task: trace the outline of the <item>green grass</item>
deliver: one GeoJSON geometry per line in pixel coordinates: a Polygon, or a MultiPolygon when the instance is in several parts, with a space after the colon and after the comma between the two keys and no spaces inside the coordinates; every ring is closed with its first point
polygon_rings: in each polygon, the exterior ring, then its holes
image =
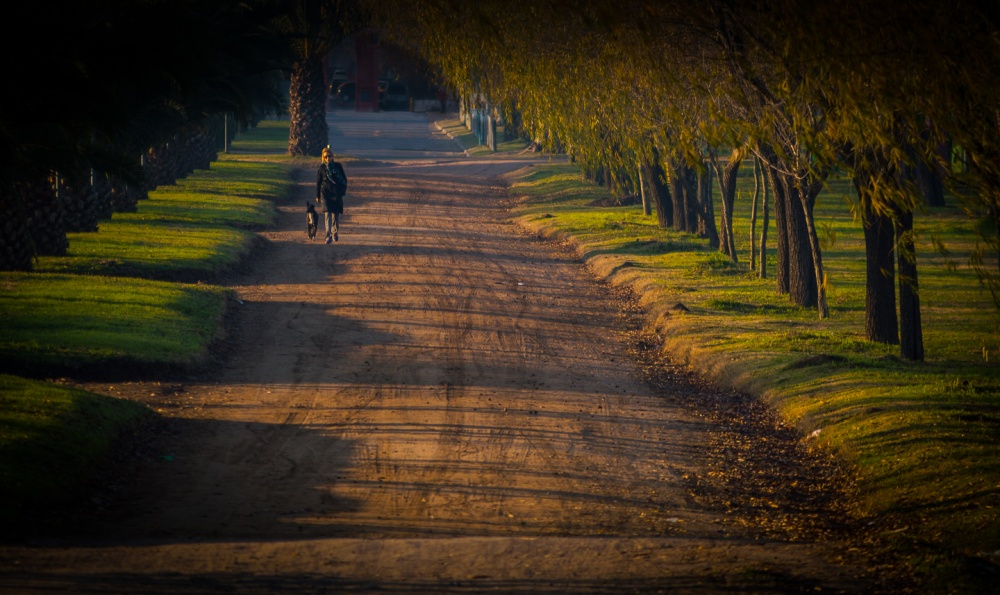
{"type": "MultiPolygon", "coordinates": [[[[95,371],[191,366],[204,359],[219,331],[231,293],[215,286],[178,283],[208,280],[234,269],[250,252],[256,237],[253,231],[273,222],[276,212],[274,201],[283,200],[292,185],[287,164],[224,155],[207,170],[198,171],[172,185],[159,187],[131,213],[116,213],[110,221],[101,221],[98,233],[73,233],[66,256],[38,258],[34,273],[0,273],[0,316],[5,322],[0,331],[0,368],[7,370],[30,370],[32,374],[47,374],[56,370],[95,371]]],[[[267,121],[232,144],[275,147],[287,145],[287,122],[267,121]],[[284,129],[285,142],[273,140],[284,129]]]]}
{"type": "Polygon", "coordinates": [[[46,376],[64,373],[88,374],[133,373],[192,366],[204,359],[218,334],[226,309],[229,290],[215,286],[172,283],[135,278],[39,273],[5,273],[0,276],[0,316],[5,322],[0,328],[0,362],[4,371],[46,376]]]}
{"type": "Polygon", "coordinates": [[[36,530],[36,515],[46,507],[71,502],[80,496],[79,490],[93,472],[95,464],[105,459],[119,436],[153,417],[154,413],[146,406],[135,402],[98,395],[86,391],[0,374],[0,507],[0,522],[8,539],[15,532],[36,530]]]}
{"type": "Polygon", "coordinates": [[[846,180],[835,180],[819,200],[815,216],[824,233],[824,260],[830,280],[830,318],[821,321],[814,310],[796,307],[774,290],[774,215],[770,222],[769,278],[763,280],[748,272],[750,167],[742,168],[734,229],[740,262],[733,264],[694,235],[659,229],[654,218],[643,216],[640,207],[595,207],[593,201],[606,191],[589,184],[572,164],[546,164],[524,169],[510,177],[518,203],[514,215],[523,225],[539,233],[571,238],[594,269],[616,283],[631,286],[640,294],[669,353],[735,387],[760,395],[815,444],[835,451],[858,468],[861,489],[856,516],[886,529],[885,539],[937,588],[977,589],[977,568],[996,567],[1000,545],[1000,350],[1000,316],[965,261],[974,241],[970,223],[956,207],[937,208],[917,216],[918,263],[926,362],[914,363],[898,359],[898,348],[864,341],[864,237],[850,210],[851,191],[846,180]],[[933,239],[942,240],[952,253],[942,257],[933,247],[933,239]],[[690,313],[670,310],[682,302],[690,313]]]}
{"type": "Polygon", "coordinates": [[[108,221],[101,221],[98,233],[69,233],[70,246],[65,256],[39,258],[31,274],[0,273],[0,316],[5,322],[0,329],[0,369],[42,375],[66,372],[109,373],[195,366],[209,354],[212,341],[217,339],[231,293],[213,285],[184,284],[211,280],[234,269],[250,252],[257,236],[252,232],[271,223],[276,215],[274,200],[282,200],[292,185],[288,165],[224,156],[206,169],[151,192],[148,199],[140,201],[135,213],[117,213],[108,221]]]}
{"type": "Polygon", "coordinates": [[[270,223],[275,217],[274,199],[283,197],[289,185],[288,168],[276,163],[241,161],[224,157],[206,170],[197,172],[173,185],[160,187],[151,192],[148,199],[140,201],[135,213],[116,213],[111,220],[101,222],[97,233],[69,233],[70,248],[64,257],[41,257],[35,267],[40,272],[131,276],[188,281],[206,280],[229,270],[250,252],[255,236],[252,231],[270,223]]]}
{"type": "MultiPolygon", "coordinates": [[[[458,119],[449,119],[438,122],[443,130],[462,145],[470,156],[484,156],[494,153],[486,146],[480,144],[476,135],[471,131],[458,119]]],[[[498,140],[496,153],[519,151],[525,148],[528,144],[522,138],[505,141],[498,140]]],[[[503,139],[504,126],[498,125],[496,133],[498,139],[503,139]]]]}
{"type": "MultiPolygon", "coordinates": [[[[177,279],[211,279],[232,269],[251,251],[254,231],[272,222],[276,212],[274,202],[283,200],[294,185],[289,174],[296,161],[280,153],[287,150],[288,122],[268,121],[233,142],[234,152],[172,185],[160,187],[138,205],[137,213],[116,213],[110,221],[101,221],[98,233],[71,234],[68,255],[61,257],[40,257],[34,273],[0,272],[0,371],[47,379],[64,375],[125,377],[174,369],[190,370],[204,362],[214,341],[222,334],[225,315],[233,293],[219,286],[177,282],[177,279]],[[269,153],[264,157],[248,152],[253,150],[269,153]]],[[[47,506],[61,505],[75,498],[118,437],[155,415],[144,405],[43,382],[0,374],[0,527],[19,527],[31,535],[47,506]]]]}
{"type": "Polygon", "coordinates": [[[287,155],[289,140],[289,120],[262,120],[253,129],[237,136],[229,146],[229,154],[251,154],[257,157],[261,155],[287,155]]]}

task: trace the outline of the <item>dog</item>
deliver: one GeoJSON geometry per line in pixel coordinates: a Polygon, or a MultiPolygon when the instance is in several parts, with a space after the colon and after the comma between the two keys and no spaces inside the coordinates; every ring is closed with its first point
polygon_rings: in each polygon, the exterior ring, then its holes
{"type": "Polygon", "coordinates": [[[307,202],[306,212],[307,216],[307,234],[310,239],[315,239],[318,227],[319,218],[315,207],[311,202],[307,202]]]}

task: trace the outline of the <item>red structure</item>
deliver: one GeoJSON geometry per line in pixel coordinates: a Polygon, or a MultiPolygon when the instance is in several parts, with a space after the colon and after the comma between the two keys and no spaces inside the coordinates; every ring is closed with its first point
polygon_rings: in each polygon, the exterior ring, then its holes
{"type": "Polygon", "coordinates": [[[379,105],[379,91],[378,87],[379,65],[379,41],[377,33],[372,30],[367,30],[356,35],[356,92],[356,111],[378,111],[379,105]]]}

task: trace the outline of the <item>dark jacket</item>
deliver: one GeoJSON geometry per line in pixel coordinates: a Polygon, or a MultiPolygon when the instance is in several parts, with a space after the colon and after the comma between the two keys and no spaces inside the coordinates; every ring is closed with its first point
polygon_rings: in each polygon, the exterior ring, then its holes
{"type": "Polygon", "coordinates": [[[332,160],[328,166],[324,163],[318,168],[316,196],[321,202],[324,211],[339,214],[343,214],[343,198],[347,188],[347,179],[342,165],[332,160]]]}

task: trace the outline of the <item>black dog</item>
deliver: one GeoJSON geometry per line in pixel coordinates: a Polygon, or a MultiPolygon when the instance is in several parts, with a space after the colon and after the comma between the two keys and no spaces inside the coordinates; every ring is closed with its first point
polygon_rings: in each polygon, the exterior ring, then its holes
{"type": "Polygon", "coordinates": [[[317,232],[319,219],[315,207],[311,202],[306,202],[307,207],[306,211],[307,215],[307,234],[310,239],[314,239],[317,232]]]}

